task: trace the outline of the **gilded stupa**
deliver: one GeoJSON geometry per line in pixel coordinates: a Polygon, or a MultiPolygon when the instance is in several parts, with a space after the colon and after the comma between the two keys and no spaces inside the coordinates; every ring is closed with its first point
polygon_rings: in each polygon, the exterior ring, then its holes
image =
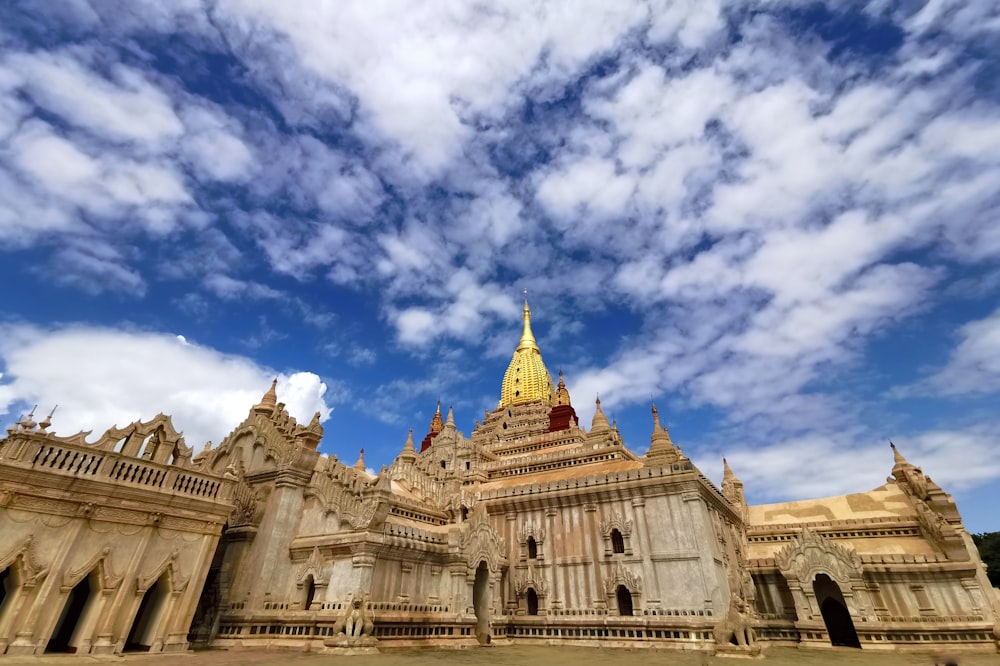
{"type": "Polygon", "coordinates": [[[523,320],[523,330],[521,338],[503,378],[501,390],[501,397],[498,408],[504,408],[512,405],[542,401],[553,403],[556,392],[555,386],[542,358],[541,353],[533,334],[530,323],[531,314],[525,293],[525,299],[522,312],[523,320]]]}

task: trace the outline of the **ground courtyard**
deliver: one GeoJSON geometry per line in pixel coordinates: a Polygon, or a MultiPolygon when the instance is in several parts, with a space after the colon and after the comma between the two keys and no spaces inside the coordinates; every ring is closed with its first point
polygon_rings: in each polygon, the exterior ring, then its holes
{"type": "Polygon", "coordinates": [[[320,666],[337,664],[349,666],[524,666],[536,664],[544,666],[579,666],[596,662],[602,666],[628,666],[662,664],[672,666],[700,666],[747,663],[759,663],[768,666],[931,666],[937,664],[956,664],[960,666],[996,666],[1000,661],[998,654],[882,653],[844,648],[825,650],[801,650],[793,648],[773,648],[765,650],[763,658],[753,659],[707,655],[703,653],[652,649],[613,649],[566,646],[537,646],[516,645],[461,649],[392,650],[382,654],[349,656],[280,651],[242,650],[213,650],[174,654],[127,654],[123,656],[97,656],[51,655],[27,657],[2,657],[2,664],[73,664],[97,662],[127,662],[160,666],[177,663],[192,666],[275,666],[289,664],[296,666],[320,666]]]}

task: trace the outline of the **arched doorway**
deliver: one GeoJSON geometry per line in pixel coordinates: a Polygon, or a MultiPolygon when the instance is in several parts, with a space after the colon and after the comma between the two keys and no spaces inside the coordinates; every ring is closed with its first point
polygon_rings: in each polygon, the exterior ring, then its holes
{"type": "Polygon", "coordinates": [[[47,644],[45,653],[62,652],[75,653],[77,648],[73,643],[74,635],[89,605],[90,601],[98,586],[96,580],[92,580],[93,573],[83,578],[70,592],[54,631],[47,644]]]}
{"type": "Polygon", "coordinates": [[[485,561],[480,561],[476,571],[473,589],[473,603],[476,620],[476,637],[480,644],[487,644],[491,643],[490,630],[490,601],[489,570],[485,561]]]}
{"type": "Polygon", "coordinates": [[[162,575],[145,593],[140,604],[124,646],[124,651],[149,651],[155,639],[158,626],[169,592],[166,576],[162,575]]]}
{"type": "Polygon", "coordinates": [[[854,624],[839,586],[827,574],[818,574],[813,582],[813,589],[832,645],[857,648],[861,647],[860,642],[854,624]]]}
{"type": "Polygon", "coordinates": [[[633,611],[632,597],[631,593],[627,587],[623,585],[619,585],[617,588],[616,593],[619,615],[624,616],[633,616],[633,611]]]}
{"type": "Polygon", "coordinates": [[[528,588],[526,592],[527,610],[527,615],[538,615],[538,596],[534,588],[528,588]]]}

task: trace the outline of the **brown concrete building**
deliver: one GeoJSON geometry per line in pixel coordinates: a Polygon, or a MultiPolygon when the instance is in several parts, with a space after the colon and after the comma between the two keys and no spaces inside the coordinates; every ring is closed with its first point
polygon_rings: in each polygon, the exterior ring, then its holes
{"type": "Polygon", "coordinates": [[[747,651],[771,644],[899,649],[998,650],[1000,602],[950,496],[898,453],[887,485],[864,494],[763,506],[746,506],[742,485],[727,465],[721,491],[694,466],[653,413],[650,446],[642,456],[629,449],[598,406],[589,429],[580,426],[561,375],[554,384],[533,336],[525,303],[522,335],[501,385],[501,400],[466,436],[438,409],[418,452],[411,433],[393,464],[370,476],[361,457],[353,466],[317,452],[323,430],[318,420],[297,425],[271,389],[219,446],[192,458],[165,417],[110,432],[96,444],[53,437],[31,422],[23,422],[0,443],[0,560],[5,594],[0,600],[0,647],[9,651],[181,649],[188,645],[335,650],[502,640],[747,651]]]}

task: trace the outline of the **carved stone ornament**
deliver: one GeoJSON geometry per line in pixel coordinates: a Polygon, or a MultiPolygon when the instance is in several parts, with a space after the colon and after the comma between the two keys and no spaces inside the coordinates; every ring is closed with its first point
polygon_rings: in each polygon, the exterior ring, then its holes
{"type": "Polygon", "coordinates": [[[633,522],[631,520],[627,520],[621,515],[617,513],[613,513],[609,518],[600,522],[599,527],[600,531],[605,537],[610,538],[612,530],[617,529],[625,538],[631,535],[633,522]]]}
{"type": "Polygon", "coordinates": [[[29,535],[13,548],[0,558],[0,572],[13,566],[18,573],[22,586],[26,588],[33,587],[48,574],[48,567],[40,565],[35,561],[33,550],[33,535],[29,535]]]}
{"type": "Polygon", "coordinates": [[[619,585],[623,585],[633,594],[640,594],[642,590],[642,584],[641,577],[625,567],[619,561],[612,569],[609,576],[604,578],[605,591],[607,595],[614,595],[619,585]]]}
{"type": "Polygon", "coordinates": [[[98,580],[102,590],[106,594],[116,589],[121,582],[123,577],[119,575],[115,575],[111,560],[111,550],[108,546],[91,556],[80,568],[67,571],[63,576],[61,591],[68,591],[72,589],[82,580],[96,569],[98,580]]]}
{"type": "Polygon", "coordinates": [[[255,526],[259,520],[258,513],[259,495],[243,480],[242,469],[236,472],[239,480],[233,491],[233,509],[229,518],[229,527],[255,526]]]}
{"type": "Polygon", "coordinates": [[[175,565],[179,552],[175,549],[147,574],[136,576],[136,596],[145,594],[162,576],[166,575],[168,587],[173,595],[178,595],[186,589],[190,577],[180,575],[175,565]]]}
{"type": "Polygon", "coordinates": [[[542,579],[536,579],[532,572],[526,576],[515,579],[515,592],[518,597],[523,597],[529,588],[533,588],[538,596],[542,597],[546,596],[548,590],[546,582],[542,579]]]}
{"type": "Polygon", "coordinates": [[[489,523],[485,509],[481,503],[474,512],[467,523],[468,530],[462,537],[460,543],[460,549],[470,570],[474,571],[481,561],[485,561],[491,573],[497,573],[505,561],[505,545],[503,540],[496,532],[489,523]]]}
{"type": "Polygon", "coordinates": [[[308,559],[300,569],[296,576],[296,584],[300,589],[304,586],[306,578],[311,574],[315,585],[320,586],[327,584],[328,578],[324,572],[324,560],[318,547],[314,547],[308,559]]]}
{"type": "Polygon", "coordinates": [[[810,585],[818,573],[825,573],[842,586],[849,586],[851,581],[860,579],[862,575],[862,566],[860,558],[854,550],[833,543],[807,528],[803,528],[796,541],[787,545],[775,554],[775,559],[781,572],[787,579],[799,581],[803,585],[810,585]]]}
{"type": "Polygon", "coordinates": [[[526,545],[529,537],[533,537],[538,545],[544,543],[546,534],[545,528],[532,522],[533,523],[526,523],[521,525],[518,531],[518,540],[521,545],[526,545]]]}

